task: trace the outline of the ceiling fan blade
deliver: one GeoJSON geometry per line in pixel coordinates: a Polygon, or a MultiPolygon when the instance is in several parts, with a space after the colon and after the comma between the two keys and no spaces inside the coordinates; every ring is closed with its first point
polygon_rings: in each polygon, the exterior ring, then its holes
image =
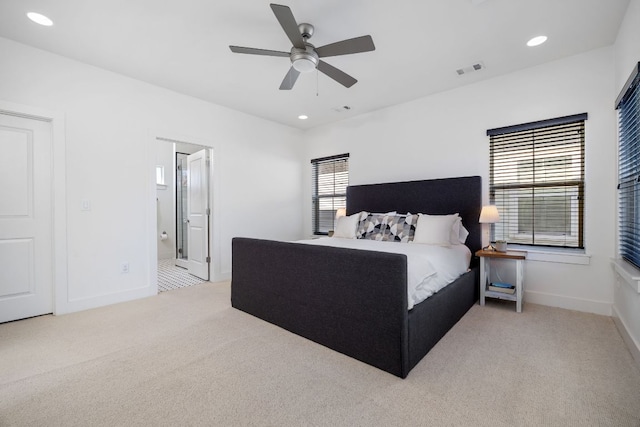
{"type": "Polygon", "coordinates": [[[294,47],[302,49],[306,48],[303,38],[298,28],[298,25],[289,7],[287,6],[275,4],[270,4],[270,6],[275,15],[286,34],[292,43],[294,47]]]}
{"type": "Polygon", "coordinates": [[[292,66],[286,75],[281,84],[279,89],[282,90],[291,90],[296,82],[300,72],[298,71],[292,66]]]}
{"type": "Polygon", "coordinates": [[[325,62],[320,60],[316,68],[323,73],[336,81],[346,87],[349,88],[355,84],[357,80],[349,75],[325,62]]]}
{"type": "Polygon", "coordinates": [[[229,46],[230,50],[235,53],[252,54],[257,55],[272,56],[283,57],[287,57],[291,56],[289,52],[285,52],[269,50],[253,48],[244,47],[236,46],[229,46]]]}
{"type": "Polygon", "coordinates": [[[326,57],[358,53],[371,51],[375,50],[375,46],[370,35],[369,35],[359,37],[345,40],[316,48],[315,50],[319,57],[326,57]]]}

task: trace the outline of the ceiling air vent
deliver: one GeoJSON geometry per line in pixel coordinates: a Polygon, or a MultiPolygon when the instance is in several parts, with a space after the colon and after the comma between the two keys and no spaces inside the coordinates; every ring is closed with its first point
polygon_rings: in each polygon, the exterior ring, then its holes
{"type": "Polygon", "coordinates": [[[480,62],[473,64],[473,65],[462,68],[456,70],[456,73],[461,76],[462,75],[467,74],[473,72],[479,71],[485,68],[484,64],[481,62],[480,62]]]}
{"type": "Polygon", "coordinates": [[[351,108],[350,106],[344,105],[345,106],[341,106],[332,108],[333,111],[340,113],[345,112],[350,110],[351,108]]]}

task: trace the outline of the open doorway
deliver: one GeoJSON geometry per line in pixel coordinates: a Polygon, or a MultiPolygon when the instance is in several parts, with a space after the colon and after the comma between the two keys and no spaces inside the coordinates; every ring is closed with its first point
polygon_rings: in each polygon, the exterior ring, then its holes
{"type": "Polygon", "coordinates": [[[157,138],[156,191],[158,278],[158,291],[162,292],[208,281],[211,273],[210,268],[209,233],[211,221],[210,198],[210,169],[212,150],[204,146],[161,138],[157,138]]]}

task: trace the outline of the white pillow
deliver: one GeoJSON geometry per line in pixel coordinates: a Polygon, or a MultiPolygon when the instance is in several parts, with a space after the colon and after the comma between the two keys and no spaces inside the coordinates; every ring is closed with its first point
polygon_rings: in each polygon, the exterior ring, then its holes
{"type": "Polygon", "coordinates": [[[451,232],[450,240],[451,244],[464,244],[469,234],[468,230],[463,226],[461,218],[458,216],[457,220],[453,224],[451,232]]]}
{"type": "Polygon", "coordinates": [[[345,216],[338,218],[336,226],[336,230],[334,232],[333,237],[355,239],[358,225],[363,212],[360,212],[349,216],[345,216]]]}
{"type": "Polygon", "coordinates": [[[413,242],[417,243],[437,245],[445,245],[447,246],[451,244],[451,237],[454,224],[459,218],[458,214],[446,215],[433,215],[419,214],[414,237],[413,242]]]}

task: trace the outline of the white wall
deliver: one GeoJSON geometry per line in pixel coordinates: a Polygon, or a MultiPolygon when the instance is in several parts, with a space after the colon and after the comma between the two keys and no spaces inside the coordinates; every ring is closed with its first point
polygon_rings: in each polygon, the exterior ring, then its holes
{"type": "MultiPolygon", "coordinates": [[[[631,0],[624,20],[619,32],[615,45],[615,83],[614,98],[621,91],[632,70],[640,60],[640,0],[631,0]]],[[[618,276],[614,288],[614,300],[613,315],[622,334],[640,364],[640,294],[637,290],[633,290],[627,283],[618,276]]],[[[617,227],[612,227],[612,233],[617,234],[617,227]]],[[[634,273],[640,276],[640,270],[634,273]]]]}
{"type": "MultiPolygon", "coordinates": [[[[526,301],[609,315],[613,298],[613,277],[609,261],[614,252],[614,215],[616,175],[615,116],[612,106],[614,89],[613,48],[605,48],[438,94],[306,132],[307,151],[305,161],[312,158],[348,152],[350,156],[350,184],[356,184],[475,175],[482,175],[484,191],[483,200],[488,203],[489,144],[486,129],[587,112],[589,117],[586,123],[586,190],[585,237],[588,266],[553,262],[527,261],[525,269],[526,301]]],[[[311,230],[310,212],[306,202],[310,197],[308,190],[305,194],[305,231],[311,230]]],[[[309,174],[306,170],[304,190],[311,189],[309,174]]]]}
{"type": "Polygon", "coordinates": [[[195,139],[210,142],[214,149],[215,186],[214,205],[216,220],[214,234],[218,247],[213,255],[217,278],[230,277],[231,239],[238,234],[287,239],[299,238],[303,223],[298,213],[301,203],[299,143],[302,135],[300,131],[179,94],[4,39],[0,39],[0,100],[64,112],[66,119],[66,145],[68,282],[56,284],[57,312],[61,313],[98,306],[153,294],[151,265],[156,256],[155,179],[155,143],[151,137],[160,133],[190,135],[195,139]],[[81,199],[91,200],[91,211],[81,212],[81,199]],[[130,262],[130,274],[120,274],[120,263],[130,262]]]}
{"type": "Polygon", "coordinates": [[[175,197],[174,145],[174,143],[166,141],[157,141],[157,156],[156,165],[164,167],[165,179],[165,186],[158,186],[156,190],[157,208],[157,224],[156,228],[157,252],[158,259],[175,259],[176,234],[174,201],[175,197]],[[168,237],[166,240],[160,240],[161,232],[166,232],[168,237]]]}

